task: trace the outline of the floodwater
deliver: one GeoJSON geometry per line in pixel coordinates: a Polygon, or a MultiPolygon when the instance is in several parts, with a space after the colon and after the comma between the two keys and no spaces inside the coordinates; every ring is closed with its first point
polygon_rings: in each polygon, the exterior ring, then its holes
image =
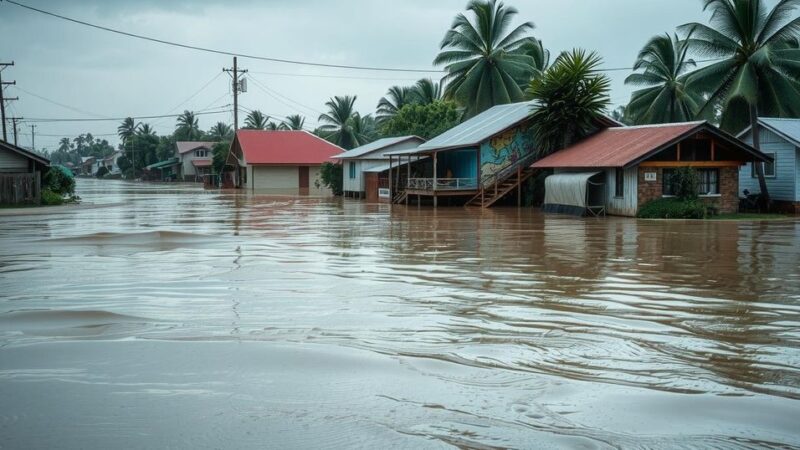
{"type": "Polygon", "coordinates": [[[533,210],[394,207],[349,201],[210,192],[193,185],[155,185],[79,179],[79,194],[88,202],[114,204],[104,208],[80,208],[42,215],[0,216],[0,448],[727,448],[800,447],[800,220],[765,222],[661,222],[619,218],[587,219],[545,215],[533,210]]]}

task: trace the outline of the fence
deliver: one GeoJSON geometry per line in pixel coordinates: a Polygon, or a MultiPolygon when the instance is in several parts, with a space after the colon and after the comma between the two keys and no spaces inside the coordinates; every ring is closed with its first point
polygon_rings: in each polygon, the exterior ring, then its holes
{"type": "Polygon", "coordinates": [[[36,204],[40,203],[41,198],[40,185],[40,171],[33,173],[0,174],[0,204],[13,204],[32,203],[36,204]]]}

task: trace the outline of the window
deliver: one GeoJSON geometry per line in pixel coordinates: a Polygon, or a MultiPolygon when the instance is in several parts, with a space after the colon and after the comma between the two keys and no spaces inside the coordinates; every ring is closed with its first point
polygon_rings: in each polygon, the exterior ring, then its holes
{"type": "Polygon", "coordinates": [[[765,177],[769,177],[774,178],[776,174],[777,154],[773,152],[769,153],[765,152],[766,155],[772,157],[773,161],[770,163],[764,163],[754,162],[750,164],[751,168],[751,178],[757,178],[756,168],[756,164],[763,164],[764,172],[765,177]]]}
{"type": "Polygon", "coordinates": [[[355,179],[356,177],[356,163],[354,162],[349,162],[349,178],[351,179],[355,179]]]}
{"type": "Polygon", "coordinates": [[[195,151],[195,156],[200,158],[204,158],[208,156],[208,150],[206,149],[199,149],[195,151]]]}
{"type": "Polygon", "coordinates": [[[615,168],[615,197],[624,197],[624,169],[620,168],[615,168]]]}
{"type": "MultiPolygon", "coordinates": [[[[720,194],[719,187],[719,169],[694,169],[697,176],[697,187],[698,195],[716,195],[720,194]]],[[[674,169],[664,169],[662,177],[663,181],[662,190],[662,194],[666,196],[672,196],[677,195],[678,187],[674,169]]]]}

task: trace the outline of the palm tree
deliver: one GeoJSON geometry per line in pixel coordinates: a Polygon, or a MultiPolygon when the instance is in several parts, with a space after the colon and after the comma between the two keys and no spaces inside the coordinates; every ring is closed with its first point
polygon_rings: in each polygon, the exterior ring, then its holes
{"type": "Polygon", "coordinates": [[[156,134],[149,124],[145,123],[141,123],[139,127],[138,132],[139,135],[144,136],[155,136],[156,134]]]}
{"type": "Polygon", "coordinates": [[[294,115],[290,115],[286,117],[286,121],[281,124],[286,128],[284,129],[293,130],[301,130],[304,128],[305,118],[298,114],[294,115]]]}
{"type": "Polygon", "coordinates": [[[226,141],[232,138],[232,130],[231,126],[222,122],[218,122],[209,130],[208,135],[211,140],[218,142],[226,141]]]}
{"type": "Polygon", "coordinates": [[[71,142],[69,138],[63,137],[59,142],[59,144],[58,151],[66,153],[70,152],[71,148],[71,142]]]}
{"type": "Polygon", "coordinates": [[[439,47],[443,50],[434,60],[434,65],[444,65],[448,73],[442,81],[446,83],[445,97],[456,101],[466,108],[466,116],[472,116],[495,105],[523,100],[523,87],[531,78],[533,58],[525,53],[524,47],[534,39],[527,35],[535,26],[530,22],[525,22],[508,32],[509,24],[518,11],[495,0],[471,0],[466,9],[474,14],[474,24],[463,14],[457,15],[439,47]]]}
{"type": "Polygon", "coordinates": [[[353,134],[357,141],[357,146],[363,145],[375,140],[377,133],[377,125],[376,120],[370,115],[362,116],[356,111],[351,119],[353,134]]]}
{"type": "Polygon", "coordinates": [[[531,78],[538,78],[542,76],[549,66],[550,60],[550,52],[543,45],[541,40],[536,39],[532,39],[522,46],[522,51],[533,59],[531,78]]]}
{"type": "Polygon", "coordinates": [[[198,120],[193,112],[186,110],[180,115],[178,117],[176,121],[176,138],[190,140],[199,138],[202,134],[201,129],[200,131],[198,120]]]}
{"type": "Polygon", "coordinates": [[[391,86],[386,95],[379,100],[376,111],[377,117],[379,122],[383,122],[395,116],[402,107],[411,102],[411,95],[412,89],[404,86],[391,86]]]}
{"type": "Polygon", "coordinates": [[[124,146],[131,137],[133,137],[136,133],[139,125],[135,123],[134,118],[129,117],[124,119],[120,126],[118,126],[118,134],[124,146]]]}
{"type": "Polygon", "coordinates": [[[433,82],[430,78],[424,78],[417,81],[415,85],[410,90],[410,98],[412,102],[424,105],[430,104],[441,99],[441,84],[433,82]]]}
{"type": "Polygon", "coordinates": [[[273,121],[269,121],[264,128],[265,130],[274,131],[279,131],[283,129],[281,124],[279,124],[273,121]]]}
{"type": "Polygon", "coordinates": [[[348,150],[363,144],[363,137],[362,126],[366,124],[362,120],[366,120],[354,111],[354,104],[356,100],[357,96],[336,96],[324,104],[328,107],[328,113],[324,113],[319,116],[319,120],[322,124],[318,129],[326,139],[348,150]]]}
{"type": "MultiPolygon", "coordinates": [[[[691,49],[700,54],[723,59],[695,71],[688,78],[689,86],[705,95],[708,99],[702,107],[701,113],[713,110],[717,105],[722,105],[721,127],[729,131],[736,132],[748,125],[752,126],[754,147],[759,148],[759,131],[756,124],[759,114],[776,117],[800,117],[800,95],[798,77],[800,70],[800,51],[790,45],[800,32],[800,17],[791,18],[796,14],[797,0],[779,0],[772,10],[768,10],[763,0],[704,0],[704,10],[711,10],[710,26],[698,23],[688,23],[678,29],[690,35],[688,41],[691,49]]],[[[761,193],[769,200],[762,164],[756,164],[761,193]]]]}
{"type": "Polygon", "coordinates": [[[569,52],[562,53],[540,78],[533,79],[527,92],[535,102],[532,111],[533,135],[539,147],[539,156],[543,156],[565,147],[590,133],[596,126],[596,120],[601,117],[610,102],[608,94],[610,87],[610,79],[599,71],[602,60],[595,52],[588,53],[580,48],[569,52]]]}
{"type": "Polygon", "coordinates": [[[266,129],[269,121],[269,117],[265,115],[259,110],[253,110],[246,116],[244,129],[249,129],[262,130],[266,129]]]}
{"type": "Polygon", "coordinates": [[[634,65],[634,71],[642,70],[642,73],[633,73],[625,79],[626,84],[645,87],[634,92],[627,107],[626,116],[636,124],[665,123],[690,121],[696,117],[703,99],[699,94],[687,88],[685,73],[696,65],[694,60],[687,58],[689,40],[680,41],[678,37],[667,34],[653,37],[640,52],[634,65]]]}

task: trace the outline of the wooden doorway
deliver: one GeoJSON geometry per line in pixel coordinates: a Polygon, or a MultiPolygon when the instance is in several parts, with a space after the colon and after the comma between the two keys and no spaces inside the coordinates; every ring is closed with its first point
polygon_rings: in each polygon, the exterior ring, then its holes
{"type": "Polygon", "coordinates": [[[309,166],[298,166],[299,174],[299,187],[301,190],[301,192],[308,192],[309,186],[309,166]]]}

